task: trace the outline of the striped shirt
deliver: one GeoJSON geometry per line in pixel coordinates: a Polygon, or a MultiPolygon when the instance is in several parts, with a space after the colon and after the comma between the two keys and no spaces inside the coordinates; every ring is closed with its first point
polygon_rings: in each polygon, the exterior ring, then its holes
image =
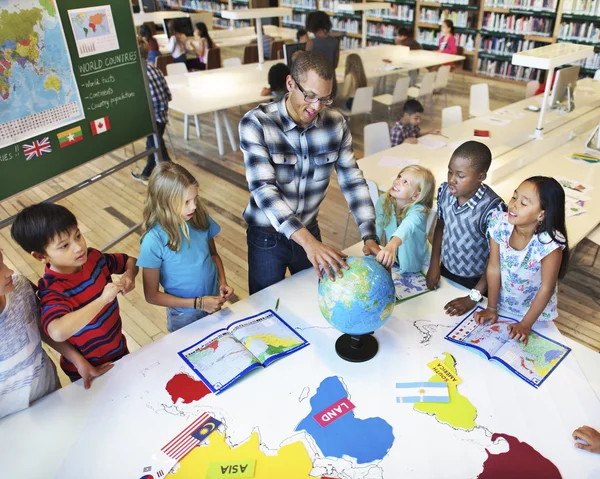
{"type": "MultiPolygon", "coordinates": [[[[88,258],[81,271],[71,274],[63,274],[53,271],[48,267],[39,282],[38,295],[40,299],[42,328],[47,332],[51,322],[83,307],[100,297],[105,286],[112,281],[111,274],[124,274],[128,256],[124,254],[103,254],[94,248],[88,248],[88,258]]],[[[111,303],[107,304],[87,325],[67,340],[93,365],[99,365],[119,359],[128,353],[126,339],[123,334],[118,301],[114,299],[111,303]]],[[[61,356],[60,363],[63,370],[74,381],[80,378],[74,365],[61,356]]]]}
{"type": "Polygon", "coordinates": [[[167,83],[161,71],[149,63],[147,63],[146,68],[149,83],[149,87],[153,106],[156,117],[156,121],[166,124],[168,121],[168,103],[173,99],[167,83]]]}
{"type": "Polygon", "coordinates": [[[316,222],[319,209],[324,199],[333,169],[335,169],[340,186],[354,216],[362,237],[375,234],[375,212],[364,177],[356,162],[352,147],[352,137],[346,121],[341,114],[332,109],[323,109],[314,121],[305,130],[297,125],[288,114],[285,103],[287,95],[279,101],[261,105],[247,113],[240,122],[240,147],[244,154],[245,169],[250,192],[250,199],[243,215],[249,226],[272,227],[289,238],[304,226],[313,226],[316,222]]]}

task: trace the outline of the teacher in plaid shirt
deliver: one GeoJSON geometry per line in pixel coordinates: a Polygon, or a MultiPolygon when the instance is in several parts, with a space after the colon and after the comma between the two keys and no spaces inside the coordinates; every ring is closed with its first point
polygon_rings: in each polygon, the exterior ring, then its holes
{"type": "Polygon", "coordinates": [[[247,113],[240,122],[240,145],[243,152],[251,199],[243,214],[247,224],[249,292],[253,294],[283,279],[288,268],[292,274],[313,266],[320,278],[325,273],[334,281],[334,272],[341,278],[343,269],[349,268],[345,261],[346,255],[337,249],[322,243],[317,220],[318,212],[326,193],[332,172],[336,170],[340,186],[354,216],[365,244],[363,253],[375,255],[379,250],[375,221],[375,212],[364,177],[356,162],[352,147],[352,137],[347,123],[341,114],[326,107],[333,103],[332,88],[333,68],[322,54],[313,51],[301,53],[295,60],[286,81],[288,93],[279,101],[261,105],[247,113]]]}

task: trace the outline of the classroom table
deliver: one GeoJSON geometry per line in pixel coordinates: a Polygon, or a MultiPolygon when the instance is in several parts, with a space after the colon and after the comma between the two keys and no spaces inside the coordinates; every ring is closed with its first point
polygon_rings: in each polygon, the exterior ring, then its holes
{"type": "MultiPolygon", "coordinates": [[[[142,478],[143,468],[152,463],[161,447],[205,411],[225,423],[228,447],[235,447],[245,442],[252,433],[258,433],[262,450],[273,456],[281,446],[299,441],[310,457],[315,476],[428,479],[435,477],[447,479],[477,477],[487,458],[487,448],[495,455],[506,451],[506,443],[491,444],[491,433],[505,433],[527,443],[557,466],[564,479],[593,478],[600,470],[599,457],[574,449],[570,432],[584,424],[600,427],[598,379],[590,386],[584,374],[597,378],[600,356],[576,346],[540,388],[535,389],[499,365],[442,338],[461,320],[443,315],[443,304],[466,291],[443,279],[440,289],[397,305],[389,320],[373,334],[379,343],[379,353],[367,363],[348,363],[337,356],[333,345],[340,334],[325,321],[319,312],[316,274],[310,269],[288,278],[221,311],[162,338],[118,361],[109,373],[95,381],[87,392],[79,383],[65,387],[25,410],[0,420],[0,462],[5,477],[33,478],[54,477],[66,479],[142,478]],[[308,347],[244,378],[219,395],[212,394],[186,404],[166,390],[166,383],[177,374],[194,375],[176,353],[232,322],[277,307],[279,315],[310,343],[308,347]],[[476,408],[476,418],[462,428],[414,410],[411,405],[396,403],[396,382],[428,381],[433,372],[425,365],[447,353],[455,357],[457,374],[462,380],[457,391],[476,408]],[[354,459],[336,447],[321,454],[314,439],[294,429],[304,417],[311,417],[319,406],[313,396],[323,394],[333,385],[346,394],[355,406],[356,430],[346,430],[355,451],[379,450],[372,458],[354,459]]],[[[552,323],[533,328],[560,342],[566,341],[552,323]]],[[[349,254],[361,255],[361,244],[348,249],[349,254]]]]}
{"type": "MultiPolygon", "coordinates": [[[[184,139],[188,140],[189,118],[194,117],[196,121],[196,133],[200,137],[199,114],[214,112],[217,141],[220,156],[224,154],[224,150],[221,126],[221,120],[224,122],[232,150],[236,151],[237,147],[234,135],[225,109],[253,103],[268,101],[270,97],[260,96],[261,89],[268,86],[268,71],[271,66],[284,60],[274,60],[258,64],[250,64],[237,67],[216,69],[207,71],[189,73],[181,76],[166,76],[167,80],[172,89],[173,99],[169,105],[171,110],[184,114],[184,139]],[[214,92],[225,92],[218,95],[214,92]]],[[[358,49],[354,51],[368,58],[374,58],[368,62],[368,77],[373,78],[427,66],[443,64],[463,57],[433,52],[409,51],[407,47],[393,46],[368,47],[365,51],[358,49]],[[383,58],[391,59],[396,69],[383,68],[383,58]]],[[[343,72],[338,69],[337,74],[343,81],[343,72]]]]}

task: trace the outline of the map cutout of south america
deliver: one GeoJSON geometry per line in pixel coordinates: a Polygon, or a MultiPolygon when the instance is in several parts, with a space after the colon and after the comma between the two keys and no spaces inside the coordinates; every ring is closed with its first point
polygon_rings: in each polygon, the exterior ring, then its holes
{"type": "Polygon", "coordinates": [[[360,404],[356,404],[356,409],[350,411],[324,427],[315,420],[314,416],[341,400],[349,398],[348,392],[339,377],[333,376],[325,379],[321,382],[315,393],[310,399],[311,411],[296,427],[296,431],[305,431],[312,437],[324,456],[339,458],[346,456],[356,459],[358,464],[363,464],[383,459],[393,445],[394,439],[392,426],[383,419],[378,417],[373,417],[362,419],[356,417],[356,412],[360,413],[360,404]]]}

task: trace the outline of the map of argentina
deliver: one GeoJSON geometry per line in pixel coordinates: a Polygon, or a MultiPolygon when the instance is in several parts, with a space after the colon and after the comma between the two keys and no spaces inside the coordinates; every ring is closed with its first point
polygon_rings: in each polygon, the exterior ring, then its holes
{"type": "Polygon", "coordinates": [[[17,3],[13,2],[0,2],[0,148],[67,125],[83,118],[83,110],[60,18],[53,0],[22,0],[17,3]]]}
{"type": "MultiPolygon", "coordinates": [[[[356,417],[354,410],[348,411],[325,426],[321,426],[314,416],[326,410],[332,406],[349,397],[348,392],[339,377],[333,376],[323,380],[319,386],[314,396],[310,398],[311,411],[298,425],[295,430],[299,431],[304,430],[312,437],[324,456],[339,458],[346,456],[355,458],[358,464],[362,464],[384,459],[394,442],[393,427],[380,417],[373,417],[362,419],[356,417]]],[[[333,413],[338,410],[344,411],[344,408],[338,406],[333,413]]],[[[360,411],[360,405],[356,406],[360,411]]]]}

